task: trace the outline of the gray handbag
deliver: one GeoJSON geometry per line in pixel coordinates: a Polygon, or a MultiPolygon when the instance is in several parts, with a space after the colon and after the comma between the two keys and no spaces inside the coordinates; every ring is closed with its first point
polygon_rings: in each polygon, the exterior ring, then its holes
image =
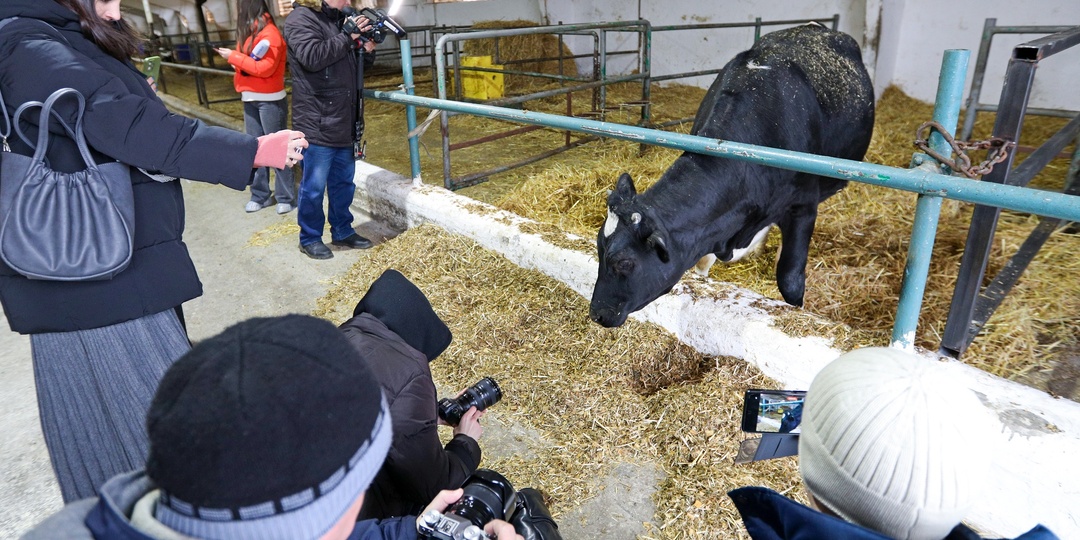
{"type": "MultiPolygon", "coordinates": [[[[31,279],[63,281],[82,281],[110,279],[129,265],[133,250],[134,205],[129,165],[117,162],[96,164],[90,153],[82,129],[85,97],[73,88],[62,88],[51,94],[44,103],[33,101],[20,105],[3,134],[3,150],[0,159],[0,258],[12,269],[31,279]],[[52,170],[46,161],[50,116],[55,117],[77,145],[87,168],[79,172],[67,173],[52,170]],[[78,103],[78,116],[73,130],[52,108],[64,96],[74,96],[78,103]],[[25,136],[19,123],[23,111],[40,106],[36,145],[25,136]],[[12,126],[20,138],[35,151],[32,158],[11,152],[6,141],[12,126]]],[[[7,122],[7,110],[0,95],[0,107],[7,122]]]]}

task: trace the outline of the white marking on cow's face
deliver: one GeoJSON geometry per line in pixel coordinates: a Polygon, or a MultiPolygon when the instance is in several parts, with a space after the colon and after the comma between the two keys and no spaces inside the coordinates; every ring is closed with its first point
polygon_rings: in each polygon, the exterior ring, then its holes
{"type": "Polygon", "coordinates": [[[770,70],[771,68],[770,66],[762,65],[756,63],[750,60],[747,64],[747,68],[750,69],[757,69],[770,70]]]}
{"type": "Polygon", "coordinates": [[[609,208],[608,216],[605,222],[603,230],[603,234],[605,238],[610,237],[615,231],[618,225],[619,221],[618,216],[609,208]]]}
{"type": "Polygon", "coordinates": [[[641,214],[636,212],[631,214],[631,223],[635,225],[639,224],[641,222],[641,218],[642,218],[641,214]]]}

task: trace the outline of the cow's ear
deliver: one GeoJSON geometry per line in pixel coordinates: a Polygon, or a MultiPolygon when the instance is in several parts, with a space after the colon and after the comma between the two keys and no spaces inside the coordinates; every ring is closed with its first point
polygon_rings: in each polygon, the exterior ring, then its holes
{"type": "Polygon", "coordinates": [[[624,172],[620,176],[617,182],[615,192],[619,197],[628,198],[635,196],[637,192],[632,179],[629,174],[624,172]]]}

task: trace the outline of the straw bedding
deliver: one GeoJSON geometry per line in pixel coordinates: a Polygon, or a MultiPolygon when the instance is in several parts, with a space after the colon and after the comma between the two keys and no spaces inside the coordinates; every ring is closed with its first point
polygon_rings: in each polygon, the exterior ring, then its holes
{"type": "Polygon", "coordinates": [[[777,387],[752,367],[738,359],[700,355],[655,326],[631,320],[619,330],[604,329],[587,320],[587,300],[541,273],[524,269],[462,237],[425,224],[369,251],[318,304],[315,314],[339,322],[345,319],[371,282],[386,268],[396,268],[422,288],[454,334],[453,344],[432,366],[438,384],[460,389],[487,375],[497,379],[506,397],[488,412],[504,422],[537,431],[544,442],[532,455],[484,461],[483,466],[503,472],[517,487],[535,486],[547,494],[556,517],[599,494],[602,479],[617,462],[658,464],[666,475],[654,497],[657,507],[655,519],[647,525],[645,538],[732,538],[745,534],[725,491],[745,485],[764,485],[802,499],[802,491],[794,460],[786,459],[735,466],[733,459],[744,434],[739,430],[742,393],[749,387],[777,387]]]}

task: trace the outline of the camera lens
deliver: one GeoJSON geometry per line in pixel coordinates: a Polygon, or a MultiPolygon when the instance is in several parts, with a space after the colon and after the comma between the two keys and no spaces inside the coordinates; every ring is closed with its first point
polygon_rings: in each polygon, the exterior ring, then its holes
{"type": "Polygon", "coordinates": [[[478,527],[482,528],[493,519],[506,520],[505,514],[508,503],[513,503],[514,488],[507,479],[497,472],[486,469],[478,469],[466,482],[463,488],[464,493],[461,499],[448,509],[448,513],[462,517],[478,527]]]}
{"type": "Polygon", "coordinates": [[[466,391],[458,400],[463,402],[461,406],[465,410],[474,406],[479,410],[483,410],[501,400],[502,396],[502,392],[495,380],[490,377],[485,377],[466,391]]]}
{"type": "Polygon", "coordinates": [[[470,407],[475,407],[479,410],[483,410],[501,400],[503,394],[495,380],[490,377],[485,377],[474,385],[468,388],[457,398],[452,400],[445,398],[438,402],[438,415],[449,424],[455,426],[459,424],[462,416],[470,407]]]}

